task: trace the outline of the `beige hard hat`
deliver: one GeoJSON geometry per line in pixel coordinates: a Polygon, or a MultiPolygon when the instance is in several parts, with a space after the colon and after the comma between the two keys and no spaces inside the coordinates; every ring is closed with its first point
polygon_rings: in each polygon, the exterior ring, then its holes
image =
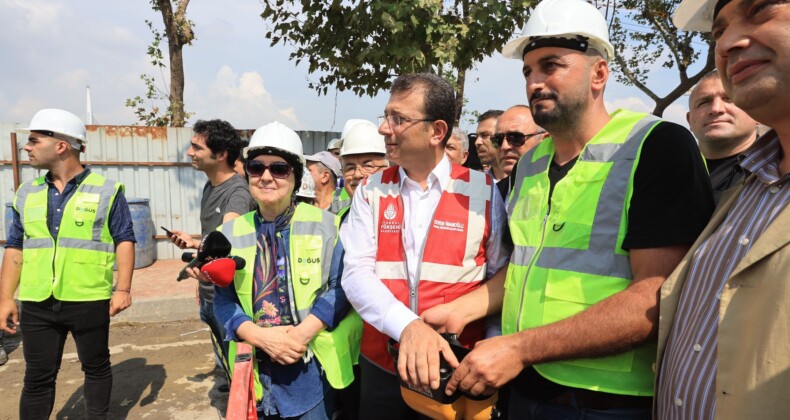
{"type": "Polygon", "coordinates": [[[377,127],[367,124],[358,124],[351,129],[343,141],[343,145],[340,152],[341,157],[351,155],[371,153],[385,155],[386,151],[384,136],[378,133],[377,127]]]}
{"type": "Polygon", "coordinates": [[[685,0],[680,3],[672,17],[673,23],[680,29],[686,31],[711,32],[713,20],[720,9],[730,1],[727,0],[685,0]]]}

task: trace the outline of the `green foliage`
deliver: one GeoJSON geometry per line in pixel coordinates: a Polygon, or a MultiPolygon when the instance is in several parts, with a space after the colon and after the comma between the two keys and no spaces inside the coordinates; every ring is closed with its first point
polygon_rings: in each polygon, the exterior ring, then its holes
{"type": "Polygon", "coordinates": [[[317,80],[308,80],[308,86],[321,94],[326,94],[331,85],[341,91],[349,90],[358,95],[374,96],[381,90],[389,88],[393,76],[409,72],[429,71],[445,75],[453,73],[462,81],[461,72],[471,69],[474,64],[498,51],[525,22],[531,0],[496,1],[492,0],[376,0],[362,1],[262,0],[264,7],[261,17],[271,24],[266,35],[273,45],[286,43],[295,47],[289,58],[297,63],[306,61],[310,75],[317,76],[317,80]]]}

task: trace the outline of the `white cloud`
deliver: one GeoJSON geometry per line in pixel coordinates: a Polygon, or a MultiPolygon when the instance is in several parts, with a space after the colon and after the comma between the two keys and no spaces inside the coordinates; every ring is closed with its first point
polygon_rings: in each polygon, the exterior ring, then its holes
{"type": "Polygon", "coordinates": [[[238,128],[256,128],[267,123],[277,120],[296,130],[303,128],[294,107],[278,108],[270,92],[266,89],[263,78],[258,72],[245,72],[239,76],[227,65],[223,65],[218,70],[214,80],[206,94],[206,100],[200,112],[206,115],[196,115],[195,118],[222,118],[229,121],[238,128]]]}

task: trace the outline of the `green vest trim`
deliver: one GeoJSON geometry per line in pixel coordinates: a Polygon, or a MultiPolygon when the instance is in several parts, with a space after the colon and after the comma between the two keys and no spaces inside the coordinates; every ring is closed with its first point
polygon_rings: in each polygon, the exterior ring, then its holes
{"type": "Polygon", "coordinates": [[[115,258],[115,246],[109,231],[109,213],[118,191],[124,187],[120,184],[106,179],[95,173],[89,173],[66,204],[56,240],[50,234],[47,226],[48,188],[44,176],[22,185],[15,196],[14,207],[19,214],[25,234],[23,242],[23,263],[18,298],[23,301],[42,301],[52,296],[63,301],[89,301],[110,299],[115,258]]]}
{"type": "MultiPolygon", "coordinates": [[[[289,246],[290,293],[291,308],[297,324],[308,315],[317,296],[324,291],[328,281],[332,255],[337,238],[338,217],[308,204],[298,204],[291,220],[289,246]]],[[[362,320],[353,309],[332,331],[323,330],[308,344],[326,373],[328,381],[333,388],[340,389],[347,387],[354,379],[352,366],[358,363],[362,326],[362,320]]],[[[225,232],[233,247],[232,253],[249,261],[245,269],[236,271],[233,284],[244,312],[253,319],[252,294],[254,263],[257,251],[255,225],[255,210],[223,224],[219,229],[225,232]]],[[[257,361],[254,354],[258,350],[253,346],[254,376],[256,397],[259,402],[263,396],[263,388],[259,380],[257,361]]],[[[229,364],[232,373],[235,362],[236,342],[229,342],[229,364]]]]}
{"type": "MultiPolygon", "coordinates": [[[[627,231],[627,215],[633,190],[633,180],[644,140],[660,120],[650,115],[620,110],[614,113],[610,122],[586,145],[573,168],[555,185],[550,207],[548,170],[554,154],[553,139],[548,139],[524,155],[518,165],[517,184],[508,206],[511,234],[515,246],[508,271],[503,309],[503,335],[549,324],[569,317],[626,288],[633,278],[628,253],[620,248],[627,231]]],[[[653,395],[653,377],[652,366],[655,356],[655,342],[650,342],[623,353],[601,358],[568,360],[534,365],[536,370],[550,380],[568,386],[620,394],[647,396],[653,395]]]]}

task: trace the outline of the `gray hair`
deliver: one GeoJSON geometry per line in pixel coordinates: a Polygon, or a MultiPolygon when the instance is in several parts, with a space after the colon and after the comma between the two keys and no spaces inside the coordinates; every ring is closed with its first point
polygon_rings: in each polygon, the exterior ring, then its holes
{"type": "Polygon", "coordinates": [[[461,146],[461,150],[466,153],[469,149],[469,139],[467,134],[458,127],[453,127],[451,137],[457,138],[461,146]]]}

